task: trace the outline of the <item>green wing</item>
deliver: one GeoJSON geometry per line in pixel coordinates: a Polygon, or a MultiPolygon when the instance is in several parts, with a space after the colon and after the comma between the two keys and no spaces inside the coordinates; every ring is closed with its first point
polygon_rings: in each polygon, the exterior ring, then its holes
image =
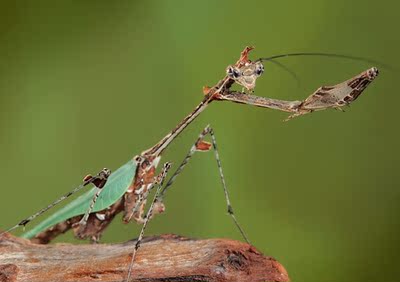
{"type": "MultiPolygon", "coordinates": [[[[136,170],[136,162],[130,159],[130,161],[111,174],[102,190],[97,200],[93,209],[93,212],[103,210],[115,203],[119,199],[120,199],[127,190],[133,181],[136,170]]],[[[84,214],[88,209],[95,192],[95,188],[92,189],[76,199],[40,223],[28,232],[24,233],[21,237],[26,238],[32,238],[41,232],[57,224],[75,216],[84,214]]]]}

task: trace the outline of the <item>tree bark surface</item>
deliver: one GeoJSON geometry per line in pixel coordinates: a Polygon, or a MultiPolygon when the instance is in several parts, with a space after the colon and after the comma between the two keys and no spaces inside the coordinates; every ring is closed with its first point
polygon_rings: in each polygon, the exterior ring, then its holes
{"type": "MultiPolygon", "coordinates": [[[[133,268],[131,281],[153,282],[202,281],[217,282],[228,281],[289,281],[288,274],[282,265],[273,258],[263,255],[252,246],[242,242],[228,239],[209,239],[203,240],[191,239],[173,235],[163,235],[161,236],[145,238],[137,254],[133,268]]],[[[5,234],[0,239],[0,282],[28,281],[33,282],[39,282],[96,281],[100,282],[119,281],[125,281],[135,241],[118,244],[88,244],[84,245],[62,244],[40,245],[31,243],[30,241],[5,234]]]]}

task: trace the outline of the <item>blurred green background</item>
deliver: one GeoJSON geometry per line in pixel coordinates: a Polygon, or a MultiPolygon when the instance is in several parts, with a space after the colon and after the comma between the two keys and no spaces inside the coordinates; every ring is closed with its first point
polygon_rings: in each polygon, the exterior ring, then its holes
{"type": "MultiPolygon", "coordinates": [[[[130,158],[153,145],[180,121],[202,98],[202,85],[214,85],[224,75],[226,66],[235,62],[245,45],[257,46],[251,58],[300,51],[334,52],[372,58],[400,67],[399,3],[395,1],[182,1],[3,1],[0,5],[0,150],[1,161],[0,228],[9,227],[79,184],[84,175],[108,167],[114,170],[130,158]]],[[[287,269],[293,281],[400,281],[399,259],[400,244],[399,211],[400,189],[397,176],[400,158],[398,73],[382,68],[380,76],[345,113],[332,110],[308,115],[283,124],[284,113],[230,103],[213,103],[166,152],[163,161],[180,162],[200,131],[210,122],[215,130],[222,160],[235,211],[252,242],[259,250],[278,259],[287,269]]],[[[213,154],[197,154],[166,198],[167,212],[150,223],[147,235],[172,233],[201,238],[225,237],[241,239],[227,214],[213,154]]],[[[367,63],[327,58],[297,57],[281,60],[301,77],[302,85],[300,90],[293,79],[274,65],[266,64],[266,73],[257,83],[256,95],[284,99],[304,99],[318,87],[343,81],[372,66],[367,63]]],[[[120,242],[136,237],[140,227],[135,224],[123,225],[119,216],[104,233],[103,242],[120,242]]],[[[57,241],[77,242],[69,233],[57,241]]]]}

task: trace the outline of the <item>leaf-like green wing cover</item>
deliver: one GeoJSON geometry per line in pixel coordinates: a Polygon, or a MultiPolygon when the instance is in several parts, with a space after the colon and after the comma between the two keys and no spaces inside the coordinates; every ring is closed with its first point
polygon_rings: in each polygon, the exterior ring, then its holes
{"type": "MultiPolygon", "coordinates": [[[[117,201],[126,192],[133,181],[136,170],[136,162],[133,160],[130,161],[111,174],[101,192],[97,200],[93,209],[93,212],[99,211],[105,209],[117,201]]],[[[89,191],[82,195],[49,217],[27,232],[20,237],[27,238],[32,238],[41,232],[57,224],[75,216],[82,215],[87,211],[95,193],[95,189],[94,187],[89,191]]]]}

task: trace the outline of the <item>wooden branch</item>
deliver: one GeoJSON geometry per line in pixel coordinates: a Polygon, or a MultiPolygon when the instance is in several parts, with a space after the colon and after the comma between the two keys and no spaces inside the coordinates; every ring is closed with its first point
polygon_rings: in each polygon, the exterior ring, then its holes
{"type": "MultiPolygon", "coordinates": [[[[164,235],[145,238],[138,252],[133,269],[133,276],[131,281],[151,282],[204,281],[212,282],[229,281],[289,281],[288,275],[284,267],[273,258],[264,256],[252,246],[241,242],[228,239],[215,239],[199,240],[186,238],[174,235],[164,235]]],[[[60,282],[75,281],[124,281],[127,271],[135,241],[119,244],[76,245],[66,244],[40,245],[31,243],[30,241],[5,234],[0,239],[0,282],[28,281],[33,282],[39,282],[56,281],[60,282]]]]}

